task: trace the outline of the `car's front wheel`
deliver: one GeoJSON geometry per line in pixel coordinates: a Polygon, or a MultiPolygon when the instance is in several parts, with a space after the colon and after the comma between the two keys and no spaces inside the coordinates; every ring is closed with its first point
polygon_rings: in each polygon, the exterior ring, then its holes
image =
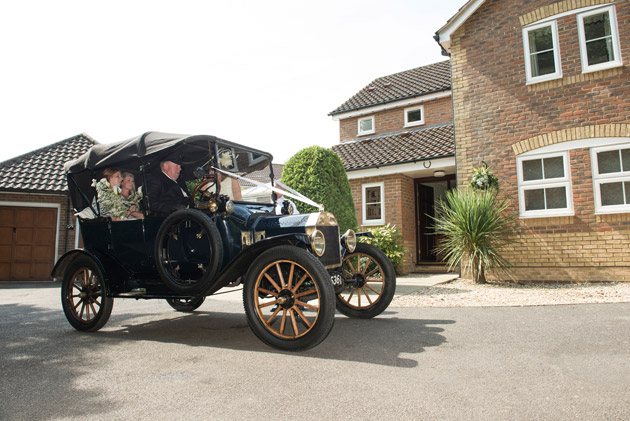
{"type": "Polygon", "coordinates": [[[296,351],[309,349],[321,343],[331,331],[334,321],[334,290],[328,274],[322,263],[312,255],[302,249],[291,246],[278,246],[266,251],[254,261],[248,272],[244,288],[244,305],[249,325],[258,338],[268,345],[283,350],[296,351]]]}
{"type": "Polygon", "coordinates": [[[103,327],[110,317],[113,306],[113,298],[107,296],[104,284],[104,277],[98,265],[90,258],[86,256],[80,256],[68,266],[64,274],[61,289],[62,306],[66,317],[71,325],[76,329],[82,331],[95,331],[103,327]]]}
{"type": "Polygon", "coordinates": [[[375,246],[363,243],[358,243],[355,251],[345,256],[343,262],[343,275],[351,286],[337,295],[337,310],[349,317],[360,318],[371,318],[380,314],[388,307],[392,300],[396,289],[396,279],[395,270],[391,262],[383,252],[375,246]]]}

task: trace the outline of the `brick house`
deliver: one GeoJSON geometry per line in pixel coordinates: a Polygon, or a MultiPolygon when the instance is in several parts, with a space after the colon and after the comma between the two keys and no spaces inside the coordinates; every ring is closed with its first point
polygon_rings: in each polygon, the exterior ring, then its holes
{"type": "Polygon", "coordinates": [[[521,225],[515,245],[504,254],[514,265],[514,278],[523,281],[589,281],[630,280],[630,72],[622,60],[630,58],[630,1],[570,0],[555,2],[539,0],[527,1],[470,0],[436,33],[436,39],[451,59],[456,156],[459,187],[465,186],[470,178],[472,168],[487,163],[499,178],[502,194],[510,198],[521,225]]]}
{"type": "Polygon", "coordinates": [[[78,246],[77,226],[69,201],[66,177],[62,167],[65,162],[77,158],[96,142],[84,133],[0,163],[0,281],[31,280],[50,280],[50,273],[57,258],[65,252],[78,246]]]}
{"type": "Polygon", "coordinates": [[[431,223],[425,214],[432,214],[435,201],[441,197],[447,189],[455,186],[455,166],[451,95],[450,66],[448,60],[376,79],[329,114],[334,120],[339,121],[340,143],[331,148],[341,157],[348,176],[356,209],[357,219],[362,228],[392,223],[401,231],[406,252],[403,264],[398,269],[403,273],[425,269],[446,269],[436,258],[434,251],[436,239],[428,230],[431,223]]]}

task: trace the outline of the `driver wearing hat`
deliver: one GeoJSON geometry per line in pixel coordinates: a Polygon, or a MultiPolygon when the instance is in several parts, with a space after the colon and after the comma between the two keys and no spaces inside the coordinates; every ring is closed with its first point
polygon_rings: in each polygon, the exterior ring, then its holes
{"type": "Polygon", "coordinates": [[[190,194],[185,183],[180,177],[182,160],[180,156],[169,156],[165,160],[160,162],[160,167],[161,171],[156,174],[147,181],[148,187],[149,205],[152,212],[170,213],[179,210],[184,209],[188,206],[190,194]]]}

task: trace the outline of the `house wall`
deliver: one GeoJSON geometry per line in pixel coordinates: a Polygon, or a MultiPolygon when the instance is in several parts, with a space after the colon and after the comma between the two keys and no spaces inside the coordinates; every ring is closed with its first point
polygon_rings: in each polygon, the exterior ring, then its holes
{"type": "MultiPolygon", "coordinates": [[[[373,115],[375,118],[375,134],[360,136],[365,137],[375,136],[404,130],[404,109],[408,107],[400,107],[369,114],[359,117],[354,117],[340,120],[340,141],[345,141],[357,138],[358,124],[358,119],[373,115]]],[[[420,105],[424,105],[425,124],[421,126],[416,126],[409,128],[412,129],[426,127],[439,124],[449,123],[453,121],[452,106],[450,97],[429,101],[420,105]]]]}
{"type": "Polygon", "coordinates": [[[58,232],[59,230],[57,249],[57,258],[67,251],[75,248],[76,235],[77,231],[76,222],[71,208],[69,208],[69,200],[67,194],[38,194],[20,193],[0,192],[0,202],[9,202],[24,203],[24,206],[29,206],[29,204],[39,204],[43,203],[50,204],[58,204],[60,208],[58,232]],[[69,224],[75,228],[71,230],[66,229],[69,224]]]}
{"type": "Polygon", "coordinates": [[[369,227],[363,226],[362,215],[362,185],[370,183],[380,182],[384,182],[385,221],[395,226],[401,232],[403,240],[403,246],[405,250],[403,263],[399,264],[398,271],[403,274],[409,273],[412,269],[413,265],[413,258],[416,248],[416,226],[414,180],[411,178],[401,174],[396,174],[392,175],[379,177],[369,177],[349,180],[353,197],[355,204],[356,215],[361,231],[369,227]]]}
{"type": "MultiPolygon", "coordinates": [[[[513,212],[518,212],[518,188],[516,172],[516,157],[520,154],[536,150],[544,146],[585,139],[594,139],[605,144],[607,137],[630,137],[630,72],[626,67],[582,74],[576,14],[571,14],[557,19],[563,77],[549,82],[526,85],[522,31],[523,26],[555,14],[605,2],[596,0],[562,1],[556,3],[545,1],[488,0],[459,28],[451,35],[451,53],[456,154],[459,187],[463,189],[468,183],[473,167],[479,167],[484,160],[499,178],[502,195],[511,199],[513,212]]],[[[588,148],[574,148],[569,153],[574,216],[520,219],[520,230],[514,239],[516,245],[503,253],[514,264],[513,279],[521,281],[602,281],[617,280],[630,281],[630,213],[595,215],[591,164],[588,148]]],[[[630,57],[630,2],[615,2],[622,55],[626,64],[630,57]]]]}

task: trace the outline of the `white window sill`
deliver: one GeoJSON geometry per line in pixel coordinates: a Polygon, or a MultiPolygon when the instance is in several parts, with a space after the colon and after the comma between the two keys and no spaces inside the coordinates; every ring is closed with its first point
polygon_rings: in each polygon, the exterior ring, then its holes
{"type": "Polygon", "coordinates": [[[417,121],[419,122],[408,123],[404,125],[405,128],[410,127],[421,126],[425,124],[424,121],[417,121]]]}
{"type": "Polygon", "coordinates": [[[358,136],[362,136],[372,134],[376,133],[375,132],[375,130],[371,130],[371,131],[362,132],[358,132],[357,135],[358,136]]]}
{"type": "Polygon", "coordinates": [[[550,77],[541,77],[539,80],[538,78],[534,79],[527,79],[526,84],[527,85],[531,85],[550,81],[560,79],[562,78],[562,74],[558,75],[554,75],[550,77]]]}
{"type": "Polygon", "coordinates": [[[546,211],[531,211],[527,213],[521,213],[519,216],[520,219],[525,219],[546,218],[559,217],[570,216],[574,216],[575,213],[572,211],[564,211],[560,212],[554,211],[550,211],[544,210],[546,211]]]}
{"type": "Polygon", "coordinates": [[[385,225],[385,221],[382,219],[378,219],[380,220],[375,220],[363,221],[362,226],[378,226],[385,225]]]}
{"type": "Polygon", "coordinates": [[[595,209],[597,210],[593,213],[596,215],[616,214],[625,213],[630,213],[630,206],[619,207],[615,206],[610,206],[610,209],[595,209]]]}
{"type": "Polygon", "coordinates": [[[582,73],[584,74],[596,72],[620,67],[624,66],[622,65],[624,64],[616,61],[614,62],[609,62],[607,63],[590,66],[586,68],[583,68],[582,73]]]}

